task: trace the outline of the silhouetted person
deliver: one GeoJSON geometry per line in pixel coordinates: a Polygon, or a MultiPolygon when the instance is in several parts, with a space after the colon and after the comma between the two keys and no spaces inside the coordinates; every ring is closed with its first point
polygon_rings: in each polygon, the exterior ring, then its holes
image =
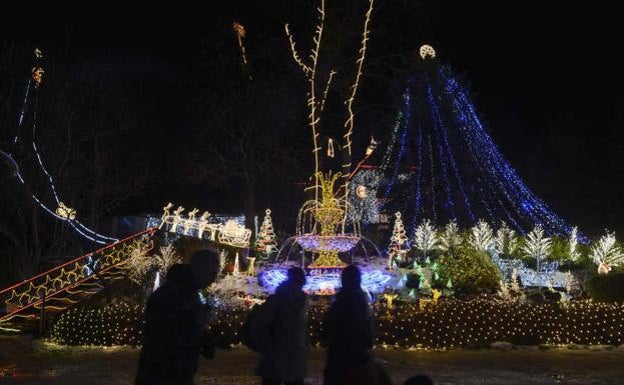
{"type": "Polygon", "coordinates": [[[305,310],[306,304],[306,295],[302,290],[305,283],[305,274],[301,268],[290,268],[288,272],[288,279],[277,287],[275,293],[267,298],[266,308],[258,322],[259,326],[257,330],[266,330],[266,333],[257,336],[259,351],[261,355],[257,371],[257,375],[262,376],[262,385],[283,384],[291,385],[302,384],[305,376],[309,347],[307,318],[305,310]]]}
{"type": "MultiPolygon", "coordinates": [[[[344,269],[341,276],[342,288],[336,296],[335,300],[328,311],[323,322],[323,337],[327,345],[327,356],[324,377],[324,385],[352,384],[354,377],[359,377],[358,373],[365,373],[372,362],[369,352],[373,341],[371,316],[367,296],[361,288],[361,279],[359,269],[352,265],[344,269]]],[[[366,383],[375,383],[371,377],[366,383]]]]}
{"type": "Polygon", "coordinates": [[[411,377],[404,382],[404,385],[433,385],[433,382],[429,376],[423,375],[416,375],[411,377]]]}
{"type": "Polygon", "coordinates": [[[219,255],[214,250],[200,250],[191,256],[191,264],[180,264],[172,266],[167,273],[165,283],[150,296],[145,311],[145,325],[142,348],[135,381],[136,385],[192,385],[197,368],[198,357],[200,353],[207,357],[212,356],[212,347],[208,344],[209,338],[205,330],[206,310],[200,300],[198,290],[206,287],[215,281],[220,269],[219,255]]]}

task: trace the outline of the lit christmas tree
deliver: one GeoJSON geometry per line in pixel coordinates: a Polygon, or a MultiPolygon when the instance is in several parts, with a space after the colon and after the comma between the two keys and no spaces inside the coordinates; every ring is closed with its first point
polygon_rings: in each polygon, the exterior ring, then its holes
{"type": "Polygon", "coordinates": [[[382,182],[377,188],[382,213],[401,210],[405,225],[411,234],[424,218],[429,218],[434,226],[440,226],[454,220],[461,229],[474,225],[480,217],[490,223],[506,222],[510,228],[519,233],[529,232],[535,224],[541,225],[546,234],[570,234],[571,228],[525,185],[519,174],[503,156],[481,120],[469,92],[450,67],[439,62],[432,46],[423,46],[416,60],[413,72],[406,82],[397,124],[393,126],[379,153],[383,155],[378,169],[382,182]]]}
{"type": "Polygon", "coordinates": [[[275,234],[272,222],[271,213],[271,209],[266,209],[264,218],[261,226],[256,238],[255,244],[256,250],[260,252],[265,259],[269,257],[273,253],[276,251],[277,247],[275,239],[275,234]]]}
{"type": "Polygon", "coordinates": [[[407,242],[408,238],[402,221],[400,212],[395,212],[395,221],[392,235],[390,239],[390,243],[388,253],[388,266],[391,271],[394,265],[394,260],[397,259],[403,260],[406,253],[408,249],[407,246],[407,242]]]}

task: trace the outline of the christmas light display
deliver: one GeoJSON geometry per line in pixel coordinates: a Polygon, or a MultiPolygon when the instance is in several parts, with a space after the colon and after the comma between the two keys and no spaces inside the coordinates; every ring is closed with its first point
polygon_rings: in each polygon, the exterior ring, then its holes
{"type": "Polygon", "coordinates": [[[507,222],[508,226],[523,235],[536,224],[541,225],[547,234],[570,234],[571,228],[530,191],[513,168],[504,158],[484,128],[466,89],[459,82],[449,67],[440,65],[432,50],[423,48],[423,58],[418,57],[418,68],[407,81],[401,113],[386,145],[380,168],[385,182],[380,189],[380,196],[385,212],[401,211],[410,234],[414,234],[415,227],[425,218],[429,218],[437,227],[454,219],[461,228],[472,226],[480,217],[491,223],[507,222]]]}
{"type": "MultiPolygon", "coordinates": [[[[354,129],[354,117],[353,105],[358,90],[362,72],[363,65],[365,60],[370,31],[369,26],[373,9],[374,0],[369,0],[368,8],[365,17],[363,32],[359,53],[360,55],[356,61],[356,73],[353,84],[350,86],[351,93],[345,104],[347,109],[347,118],[344,124],[346,131],[343,137],[344,141],[343,149],[345,150],[345,160],[342,165],[342,172],[344,176],[344,182],[341,187],[344,192],[344,200],[347,201],[349,192],[349,175],[351,175],[352,157],[352,137],[354,129]]],[[[348,214],[348,209],[345,213],[345,222],[348,214]]]]}
{"type": "MultiPolygon", "coordinates": [[[[39,49],[35,49],[35,65],[32,70],[32,75],[27,84],[24,100],[20,113],[18,123],[18,131],[13,141],[16,146],[22,139],[20,135],[24,127],[27,113],[31,114],[32,136],[30,139],[32,149],[40,169],[46,178],[51,192],[55,201],[56,208],[52,209],[36,194],[32,192],[31,197],[36,204],[46,212],[52,216],[69,224],[72,229],[85,238],[99,244],[105,244],[117,241],[117,239],[100,234],[90,229],[76,219],[76,210],[69,208],[60,200],[54,180],[52,176],[48,171],[40,154],[38,148],[36,141],[37,125],[37,116],[39,93],[40,86],[45,72],[43,68],[43,54],[39,49]]],[[[25,177],[19,170],[18,162],[14,158],[11,153],[3,153],[15,166],[14,172],[19,182],[23,185],[28,185],[25,177]]]]}
{"type": "Polygon", "coordinates": [[[270,209],[266,209],[264,218],[261,226],[256,238],[255,245],[256,249],[265,259],[269,257],[277,251],[277,244],[275,240],[275,232],[274,232],[270,209]]]}
{"type": "Polygon", "coordinates": [[[433,58],[435,58],[436,54],[434,48],[429,45],[422,45],[419,50],[419,53],[422,59],[433,58]]]}
{"type": "MultiPolygon", "coordinates": [[[[603,345],[619,345],[624,343],[624,304],[613,304],[585,301],[532,305],[514,301],[503,302],[494,297],[479,297],[469,300],[460,300],[441,298],[436,302],[429,300],[413,304],[395,300],[388,306],[388,300],[374,302],[372,308],[376,336],[374,343],[378,348],[412,348],[429,349],[474,348],[488,346],[493,342],[504,341],[520,345],[533,345],[542,344],[559,346],[570,344],[603,345]]],[[[119,304],[96,309],[74,308],[64,313],[52,328],[52,338],[56,343],[72,345],[139,345],[141,340],[142,320],[142,306],[119,304]]],[[[232,310],[216,308],[209,329],[224,343],[235,345],[242,343],[241,332],[247,313],[245,309],[232,310]]],[[[329,306],[325,302],[307,308],[310,341],[314,346],[319,344],[323,326],[322,321],[329,306]]]]}
{"type": "Polygon", "coordinates": [[[506,223],[503,222],[502,226],[498,229],[496,233],[495,246],[495,250],[497,254],[512,255],[516,251],[518,244],[518,240],[515,231],[509,228],[506,223]]]}
{"type": "Polygon", "coordinates": [[[189,212],[185,218],[183,215],[185,208],[180,205],[171,215],[170,210],[175,206],[170,202],[164,206],[159,229],[165,228],[170,232],[204,239],[204,234],[210,240],[216,242],[241,248],[249,247],[249,243],[251,235],[251,230],[246,228],[234,220],[230,219],[222,223],[214,223],[219,219],[214,217],[206,210],[199,218],[195,218],[200,209],[195,208],[189,212]]]}
{"type": "Polygon", "coordinates": [[[624,263],[624,253],[619,246],[616,245],[616,241],[615,234],[607,231],[606,235],[602,236],[591,248],[590,257],[598,267],[598,273],[602,275],[608,274],[612,269],[612,268],[620,265],[624,263]]]}
{"type": "MultiPolygon", "coordinates": [[[[334,294],[341,286],[340,270],[334,273],[327,273],[315,275],[313,274],[306,277],[306,284],[303,290],[311,294],[316,294],[329,295],[334,294]]],[[[381,293],[390,283],[394,275],[378,270],[363,270],[361,277],[361,285],[362,289],[370,293],[381,293]]],[[[281,283],[287,279],[287,271],[284,269],[270,269],[259,274],[259,279],[263,286],[271,292],[281,283]]]]}
{"type": "Polygon", "coordinates": [[[129,256],[123,266],[126,276],[132,281],[140,287],[144,286],[147,282],[148,277],[152,269],[154,262],[148,254],[149,249],[148,245],[139,242],[132,244],[129,250],[129,256]]]}
{"type": "Polygon", "coordinates": [[[471,228],[471,232],[468,241],[469,245],[475,249],[481,251],[490,252],[494,249],[495,241],[492,230],[488,223],[483,220],[479,220],[476,225],[471,228]]]}
{"type": "Polygon", "coordinates": [[[352,177],[349,183],[349,204],[348,217],[352,222],[364,225],[379,222],[379,203],[377,197],[377,189],[380,182],[380,177],[379,172],[375,169],[361,169],[352,177]]]}
{"type": "Polygon", "coordinates": [[[237,22],[233,22],[233,29],[236,34],[237,38],[238,45],[241,52],[241,59],[243,68],[246,68],[247,64],[247,58],[244,43],[243,45],[243,40],[246,34],[246,33],[245,29],[243,25],[237,22]]]}
{"type": "Polygon", "coordinates": [[[525,238],[524,243],[521,247],[521,251],[526,255],[536,260],[536,271],[540,273],[540,264],[543,260],[547,259],[550,253],[552,242],[551,238],[544,237],[544,231],[540,226],[536,226],[525,238]]]}
{"type": "Polygon", "coordinates": [[[130,257],[138,242],[149,249],[151,244],[149,240],[157,229],[151,228],[98,250],[67,262],[31,278],[6,288],[0,291],[0,299],[6,306],[7,312],[0,316],[0,321],[6,321],[33,307],[39,306],[43,301],[60,300],[59,307],[67,307],[72,301],[65,301],[60,294],[74,290],[80,290],[81,285],[89,285],[90,281],[122,264],[130,257]]]}
{"type": "Polygon", "coordinates": [[[388,251],[388,269],[393,271],[397,261],[405,261],[407,252],[409,251],[408,238],[402,221],[400,212],[395,212],[395,221],[388,251]]]}
{"type": "Polygon", "coordinates": [[[414,247],[423,252],[423,259],[427,259],[428,255],[428,252],[436,247],[438,243],[438,239],[435,228],[431,224],[431,222],[426,218],[416,229],[413,237],[414,241],[414,247]]]}
{"type": "Polygon", "coordinates": [[[570,260],[574,261],[578,261],[579,257],[580,257],[580,253],[577,248],[578,244],[578,229],[577,227],[573,227],[570,233],[569,240],[569,256],[570,260]]]}
{"type": "Polygon", "coordinates": [[[462,244],[463,240],[459,232],[456,222],[450,221],[445,227],[443,232],[439,238],[438,248],[443,251],[449,251],[460,246],[462,244]]]}

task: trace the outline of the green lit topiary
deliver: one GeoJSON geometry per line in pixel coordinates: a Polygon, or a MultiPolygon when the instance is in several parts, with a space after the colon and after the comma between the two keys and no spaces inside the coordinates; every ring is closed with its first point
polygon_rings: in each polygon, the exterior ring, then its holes
{"type": "Polygon", "coordinates": [[[498,287],[500,279],[500,274],[497,267],[486,252],[480,251],[466,247],[461,247],[439,259],[440,271],[440,275],[444,280],[451,279],[457,292],[468,294],[486,293],[495,291],[498,287]]]}

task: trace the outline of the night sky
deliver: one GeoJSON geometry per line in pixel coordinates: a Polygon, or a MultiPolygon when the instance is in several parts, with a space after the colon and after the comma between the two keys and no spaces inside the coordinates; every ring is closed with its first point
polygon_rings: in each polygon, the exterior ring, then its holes
{"type": "MultiPolygon", "coordinates": [[[[621,188],[618,160],[603,151],[603,144],[622,133],[624,102],[621,90],[624,85],[620,14],[615,3],[559,2],[546,6],[544,2],[505,2],[391,1],[378,0],[372,26],[371,48],[368,59],[374,60],[376,55],[407,55],[426,41],[435,47],[441,60],[452,65],[468,81],[480,113],[496,143],[532,189],[566,219],[597,232],[606,227],[624,231],[618,219],[624,212],[623,206],[613,191],[621,188]],[[571,197],[567,187],[571,182],[584,187],[571,197]],[[376,29],[382,23],[385,27],[383,36],[376,35],[376,29]],[[592,157],[592,166],[587,166],[584,157],[592,157]],[[573,156],[579,146],[585,148],[573,156]]],[[[259,35],[283,36],[283,22],[289,20],[294,24],[311,20],[313,15],[301,15],[303,1],[217,1],[196,5],[172,3],[166,7],[146,5],[142,10],[103,3],[83,12],[57,9],[59,16],[52,16],[46,10],[4,13],[0,27],[2,41],[37,46],[60,54],[65,53],[128,81],[146,78],[162,84],[158,97],[162,106],[155,113],[166,131],[172,135],[192,122],[185,120],[183,89],[171,86],[187,76],[199,51],[206,41],[227,35],[233,21],[241,21],[246,27],[249,38],[259,35]]],[[[357,130],[383,133],[383,129],[358,126],[357,130]]],[[[327,1],[329,13],[333,2],[327,1]]]]}

